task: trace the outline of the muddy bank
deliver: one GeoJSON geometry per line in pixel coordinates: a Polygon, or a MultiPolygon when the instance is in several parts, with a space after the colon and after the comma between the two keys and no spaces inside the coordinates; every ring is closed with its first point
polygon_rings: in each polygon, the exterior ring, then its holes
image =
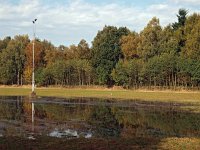
{"type": "Polygon", "coordinates": [[[15,137],[8,137],[4,138],[0,138],[0,149],[5,150],[56,150],[86,150],[139,150],[144,149],[149,150],[153,150],[158,148],[158,144],[160,141],[159,139],[147,138],[142,138],[122,139],[109,139],[97,138],[88,140],[84,139],[70,139],[72,140],[66,139],[61,139],[46,137],[38,137],[34,140],[27,139],[15,137]]]}

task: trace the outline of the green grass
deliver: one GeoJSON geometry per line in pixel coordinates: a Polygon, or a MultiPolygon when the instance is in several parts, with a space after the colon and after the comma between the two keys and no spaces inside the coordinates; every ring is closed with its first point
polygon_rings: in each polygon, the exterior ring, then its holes
{"type": "MultiPolygon", "coordinates": [[[[103,98],[107,98],[128,99],[137,99],[153,101],[174,102],[185,102],[196,103],[200,103],[200,92],[184,92],[164,91],[144,91],[122,90],[102,89],[89,89],[69,88],[39,88],[35,90],[38,96],[63,97],[67,97],[65,98],[74,97],[88,97],[103,98]]],[[[31,89],[30,88],[6,87],[1,87],[0,90],[0,95],[9,96],[18,96],[18,95],[22,96],[26,96],[30,95],[31,91],[31,89]]]]}

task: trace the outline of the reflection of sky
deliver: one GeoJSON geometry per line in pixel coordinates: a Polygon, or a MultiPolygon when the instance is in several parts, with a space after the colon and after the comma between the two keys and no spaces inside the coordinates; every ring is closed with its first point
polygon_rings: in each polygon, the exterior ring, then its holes
{"type": "MultiPolygon", "coordinates": [[[[61,138],[70,138],[68,139],[77,138],[91,138],[93,135],[90,129],[86,129],[79,127],[71,129],[66,125],[63,123],[62,127],[54,125],[54,123],[51,123],[47,121],[43,122],[36,122],[35,120],[35,124],[33,124],[29,121],[25,123],[25,122],[12,120],[2,121],[0,118],[0,137],[9,136],[15,136],[26,137],[29,139],[33,140],[39,135],[61,138]],[[24,124],[20,126],[19,125],[19,124],[24,124]]],[[[77,125],[80,123],[76,122],[76,126],[77,125]]],[[[70,125],[70,122],[67,124],[70,125]]]]}
{"type": "Polygon", "coordinates": [[[90,138],[92,137],[92,133],[90,132],[79,132],[79,134],[76,130],[66,129],[64,131],[56,129],[54,130],[50,133],[49,134],[50,137],[54,137],[61,138],[65,137],[72,138],[80,138],[78,137],[90,138]]]}
{"type": "Polygon", "coordinates": [[[141,31],[150,19],[155,16],[159,18],[162,25],[166,25],[173,22],[177,20],[176,18],[176,14],[179,8],[187,8],[191,13],[199,11],[200,1],[198,0],[122,0],[124,1],[118,0],[61,0],[57,1],[51,0],[18,0],[20,1],[12,0],[8,0],[6,1],[0,0],[1,4],[0,13],[0,26],[1,30],[0,34],[0,38],[2,38],[9,35],[12,36],[20,34],[28,34],[32,39],[32,25],[31,20],[38,17],[37,28],[37,36],[42,39],[46,39],[52,41],[53,44],[57,45],[64,44],[64,45],[77,44],[82,38],[86,39],[90,43],[93,39],[97,33],[97,31],[102,29],[104,25],[126,26],[132,30],[141,31]]]}

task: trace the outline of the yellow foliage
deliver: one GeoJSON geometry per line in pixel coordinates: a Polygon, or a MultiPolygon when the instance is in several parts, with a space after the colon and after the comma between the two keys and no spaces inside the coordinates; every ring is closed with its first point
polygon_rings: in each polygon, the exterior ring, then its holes
{"type": "Polygon", "coordinates": [[[32,79],[32,68],[30,66],[26,66],[24,73],[24,79],[26,83],[31,83],[32,79]]]}

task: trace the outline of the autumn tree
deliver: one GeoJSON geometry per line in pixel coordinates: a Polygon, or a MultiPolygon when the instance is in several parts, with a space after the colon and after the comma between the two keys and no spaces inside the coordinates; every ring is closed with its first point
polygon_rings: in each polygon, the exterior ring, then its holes
{"type": "Polygon", "coordinates": [[[188,58],[188,57],[193,59],[198,60],[200,59],[200,15],[198,14],[194,14],[189,17],[188,18],[186,21],[184,30],[185,34],[185,45],[182,49],[182,56],[188,58]]]}
{"type": "Polygon", "coordinates": [[[89,47],[88,42],[87,44],[86,40],[82,39],[79,43],[77,47],[77,49],[79,56],[80,59],[85,59],[89,60],[91,57],[91,49],[89,47]]]}
{"type": "Polygon", "coordinates": [[[43,58],[44,60],[43,61],[45,65],[45,66],[50,63],[54,62],[56,59],[56,57],[59,58],[59,55],[57,54],[57,50],[55,46],[50,42],[46,40],[42,41],[41,43],[44,53],[44,58],[43,58]]]}
{"type": "MultiPolygon", "coordinates": [[[[31,81],[32,73],[33,69],[32,71],[33,61],[33,50],[32,52],[33,45],[32,45],[33,43],[32,42],[28,44],[25,50],[26,60],[25,64],[25,68],[24,75],[26,83],[30,83],[31,81]]],[[[35,43],[34,58],[35,70],[36,70],[44,65],[44,50],[40,41],[38,40],[36,40],[35,43]]]]}
{"type": "Polygon", "coordinates": [[[121,47],[123,54],[125,58],[125,59],[138,58],[139,56],[138,51],[139,35],[135,32],[130,33],[129,35],[123,36],[122,37],[120,40],[121,47]]]}

